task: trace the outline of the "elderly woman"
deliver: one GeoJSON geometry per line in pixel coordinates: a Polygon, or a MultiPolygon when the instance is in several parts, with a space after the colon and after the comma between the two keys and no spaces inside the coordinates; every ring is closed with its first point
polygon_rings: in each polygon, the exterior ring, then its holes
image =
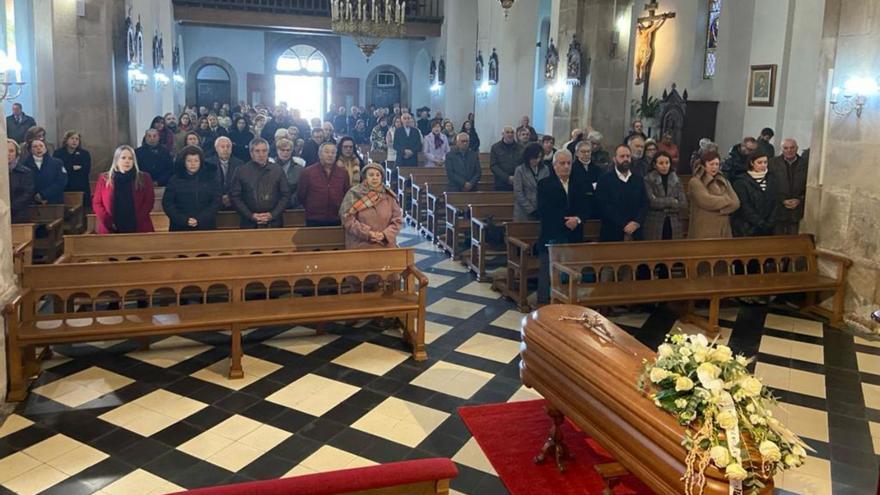
{"type": "Polygon", "coordinates": [[[740,201],[740,209],[733,215],[732,222],[733,233],[735,237],[763,236],[774,235],[775,223],[781,203],[776,198],[777,185],[773,181],[774,177],[767,174],[769,157],[767,153],[759,150],[750,154],[748,158],[748,172],[740,175],[734,180],[733,187],[740,201]]]}
{"type": "Polygon", "coordinates": [[[25,223],[29,222],[28,206],[33,203],[35,191],[33,172],[19,160],[20,148],[17,142],[12,139],[7,139],[8,166],[9,172],[10,201],[11,219],[12,223],[25,223]]]}
{"type": "Polygon", "coordinates": [[[154,228],[150,216],[154,201],[153,181],[148,173],[139,171],[134,150],[129,145],[121,145],[115,151],[110,169],[99,176],[92,202],[93,209],[97,218],[97,234],[153,232],[154,228]]]}
{"type": "Polygon", "coordinates": [[[62,140],[62,146],[53,153],[53,156],[62,162],[68,178],[65,191],[83,192],[83,204],[90,207],[91,203],[91,198],[90,173],[92,164],[90,152],[82,147],[80,132],[75,131],[67,131],[62,140]]]}
{"type": "Polygon", "coordinates": [[[170,222],[170,231],[195,231],[216,229],[216,215],[222,204],[220,185],[213,170],[205,165],[204,155],[200,148],[187,146],[179,153],[175,166],[175,175],[169,180],[162,199],[163,209],[170,222]]]}
{"type": "Polygon", "coordinates": [[[426,160],[426,167],[436,167],[443,166],[450,149],[449,143],[447,137],[443,134],[440,122],[434,122],[431,128],[431,132],[423,138],[423,147],[426,160]]]}
{"type": "Polygon", "coordinates": [[[683,235],[681,216],[681,212],[686,209],[688,204],[683,185],[671,165],[671,156],[663,150],[655,155],[652,165],[652,169],[645,177],[646,192],[649,200],[649,209],[646,215],[643,235],[645,240],[682,239],[683,235]]]}
{"type": "Polygon", "coordinates": [[[694,173],[689,183],[688,192],[691,204],[688,235],[688,239],[715,238],[732,238],[732,231],[730,221],[730,215],[738,210],[740,206],[739,198],[730,183],[720,172],[720,158],[717,152],[708,151],[700,156],[702,167],[694,173]]]}
{"type": "Polygon", "coordinates": [[[345,231],[346,249],[363,249],[397,247],[396,239],[401,227],[402,219],[402,212],[394,194],[384,187],[384,169],[376,163],[369,163],[363,168],[364,181],[349,190],[344,198],[339,212],[345,231]]]}
{"type": "Polygon", "coordinates": [[[537,209],[537,185],[540,180],[550,175],[549,169],[542,164],[543,150],[540,144],[530,143],[525,148],[522,155],[523,163],[516,168],[514,174],[514,221],[535,221],[539,219],[537,209]]]}
{"type": "Polygon", "coordinates": [[[443,134],[446,136],[449,143],[454,143],[458,133],[455,128],[451,120],[446,118],[443,122],[443,134]]]}
{"type": "Polygon", "coordinates": [[[364,163],[363,159],[359,155],[357,147],[353,138],[346,136],[340,139],[337,151],[336,164],[345,169],[349,177],[349,184],[360,184],[362,175],[361,174],[364,163]]]}
{"type": "Polygon", "coordinates": [[[65,171],[62,161],[49,155],[47,146],[41,138],[30,141],[28,148],[29,154],[23,161],[25,166],[31,169],[34,175],[35,185],[35,201],[44,204],[64,204],[64,192],[68,179],[68,175],[65,171]]]}

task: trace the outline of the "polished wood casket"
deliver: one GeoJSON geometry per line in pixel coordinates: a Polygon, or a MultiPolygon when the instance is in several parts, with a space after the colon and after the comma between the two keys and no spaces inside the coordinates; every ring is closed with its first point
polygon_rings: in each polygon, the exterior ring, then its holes
{"type": "MultiPolygon", "coordinates": [[[[685,493],[682,476],[685,471],[686,450],[681,444],[685,431],[671,415],[657,407],[637,389],[636,384],[642,368],[642,360],[654,358],[655,353],[610,321],[588,308],[570,305],[548,305],[526,316],[522,330],[521,377],[524,384],[536,390],[576,425],[597,441],[627,470],[659,495],[679,495],[685,493]],[[565,319],[584,317],[592,320],[593,328],[579,321],[565,319]]],[[[726,495],[729,491],[728,482],[719,470],[710,465],[706,472],[705,495],[726,495]]],[[[773,484],[769,482],[760,493],[773,494],[773,484]]]]}

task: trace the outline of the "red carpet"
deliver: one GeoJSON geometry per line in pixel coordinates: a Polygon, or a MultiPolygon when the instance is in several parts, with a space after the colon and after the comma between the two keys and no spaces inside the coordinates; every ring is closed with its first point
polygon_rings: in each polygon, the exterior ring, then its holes
{"type": "MultiPolygon", "coordinates": [[[[513,495],[576,495],[593,494],[600,495],[604,487],[601,478],[593,468],[594,464],[608,462],[612,459],[598,444],[566,421],[564,428],[565,443],[575,456],[566,463],[566,473],[559,473],[552,458],[539,465],[534,464],[533,459],[543,445],[549,431],[551,421],[544,411],[545,400],[530,401],[463,407],[458,410],[460,415],[509,491],[513,495]]],[[[653,493],[633,477],[627,477],[613,490],[616,495],[640,495],[653,493]]]]}

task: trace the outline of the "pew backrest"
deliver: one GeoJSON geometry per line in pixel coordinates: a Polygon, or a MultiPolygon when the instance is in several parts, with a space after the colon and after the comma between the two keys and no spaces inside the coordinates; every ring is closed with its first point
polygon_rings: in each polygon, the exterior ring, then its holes
{"type": "MultiPolygon", "coordinates": [[[[216,219],[217,230],[231,230],[240,228],[240,216],[236,211],[226,210],[218,211],[216,219]]],[[[300,209],[295,210],[285,210],[283,217],[283,223],[284,227],[301,227],[305,226],[305,211],[300,209]]],[[[170,228],[170,220],[164,212],[152,211],[150,215],[155,232],[168,232],[170,228]]],[[[90,234],[96,233],[97,220],[95,214],[88,214],[86,220],[86,228],[85,233],[90,234]]]]}

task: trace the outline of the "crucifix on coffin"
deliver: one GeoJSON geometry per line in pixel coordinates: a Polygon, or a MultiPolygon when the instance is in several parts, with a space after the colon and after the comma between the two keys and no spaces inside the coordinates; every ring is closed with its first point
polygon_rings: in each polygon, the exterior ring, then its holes
{"type": "Polygon", "coordinates": [[[636,85],[643,84],[643,90],[642,103],[647,102],[649,91],[650,74],[654,56],[654,42],[656,32],[665,24],[666,20],[673,18],[677,15],[673,12],[656,13],[659,6],[656,0],[645,5],[645,9],[648,15],[638,18],[636,39],[635,62],[636,85]]]}

